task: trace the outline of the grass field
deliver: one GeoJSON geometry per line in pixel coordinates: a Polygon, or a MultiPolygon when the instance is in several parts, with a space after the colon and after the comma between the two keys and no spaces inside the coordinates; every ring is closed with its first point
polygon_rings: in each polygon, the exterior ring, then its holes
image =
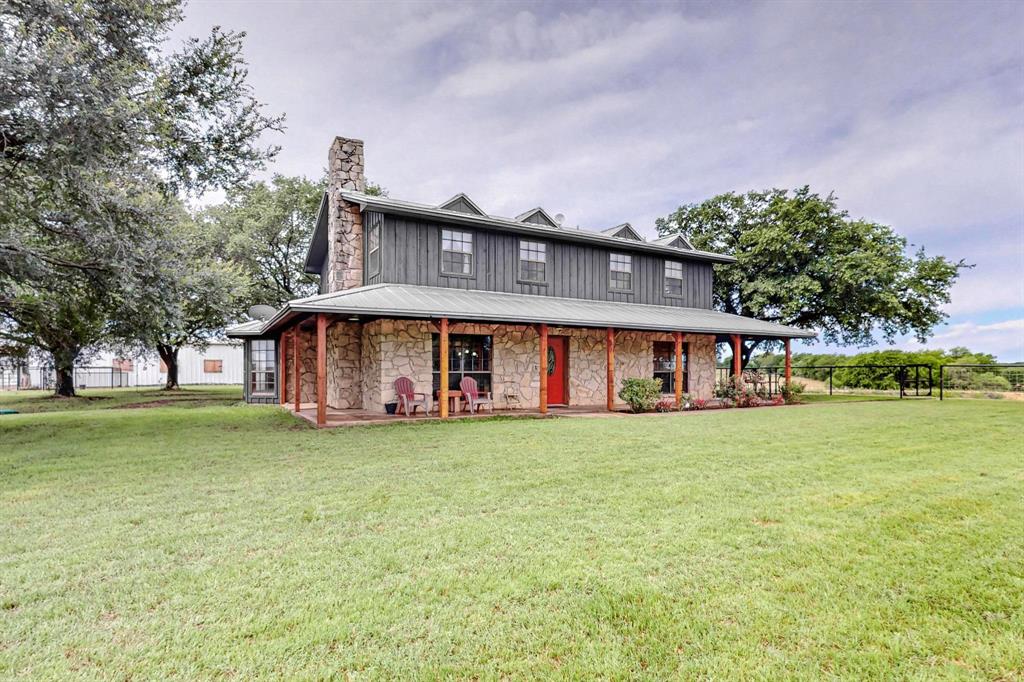
{"type": "Polygon", "coordinates": [[[80,391],[76,398],[55,398],[53,391],[43,390],[0,391],[0,408],[14,409],[21,413],[28,413],[126,408],[150,408],[172,405],[178,407],[203,407],[234,404],[242,400],[241,386],[208,386],[187,386],[175,391],[167,391],[154,387],[122,389],[92,389],[80,391]]]}
{"type": "Polygon", "coordinates": [[[463,421],[315,431],[274,407],[231,405],[74,410],[0,417],[0,679],[351,678],[858,678],[1020,679],[1024,671],[1024,404],[1001,401],[889,401],[709,412],[652,418],[463,421]]]}

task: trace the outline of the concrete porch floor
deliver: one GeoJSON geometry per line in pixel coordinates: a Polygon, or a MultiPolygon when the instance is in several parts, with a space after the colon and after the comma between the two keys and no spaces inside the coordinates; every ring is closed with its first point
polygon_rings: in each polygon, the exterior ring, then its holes
{"type": "MultiPolygon", "coordinates": [[[[624,417],[624,413],[607,411],[604,405],[590,406],[550,406],[547,415],[542,415],[537,408],[509,409],[495,409],[493,413],[485,410],[473,415],[465,411],[451,413],[448,419],[460,419],[483,418],[494,416],[508,416],[542,418],[561,416],[578,417],[624,417]]],[[[380,423],[420,422],[440,419],[436,411],[428,416],[419,410],[414,416],[398,415],[391,415],[381,412],[358,409],[337,409],[328,407],[327,412],[327,422],[323,428],[362,425],[380,423]]],[[[315,425],[316,421],[316,406],[312,403],[303,403],[297,415],[315,425]]],[[[286,408],[294,413],[291,404],[286,408]]]]}

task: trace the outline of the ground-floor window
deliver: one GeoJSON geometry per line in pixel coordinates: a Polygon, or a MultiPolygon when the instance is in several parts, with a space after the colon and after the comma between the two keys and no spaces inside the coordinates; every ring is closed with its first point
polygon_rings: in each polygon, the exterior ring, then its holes
{"type": "MultiPolygon", "coordinates": [[[[654,364],[654,378],[662,379],[662,393],[675,393],[675,342],[654,342],[653,346],[654,364]]],[[[683,384],[682,391],[687,393],[688,389],[687,355],[688,345],[684,343],[682,357],[682,372],[683,384]]]]}
{"type": "Polygon", "coordinates": [[[251,340],[250,345],[250,364],[249,378],[251,395],[266,394],[276,394],[276,361],[275,342],[271,340],[251,340]]]}
{"type": "MultiPolygon", "coordinates": [[[[449,335],[449,390],[459,390],[460,381],[466,376],[474,378],[480,391],[492,391],[491,367],[492,369],[492,337],[488,335],[449,335]]],[[[440,336],[434,333],[432,342],[433,392],[440,389],[440,336]]]]}

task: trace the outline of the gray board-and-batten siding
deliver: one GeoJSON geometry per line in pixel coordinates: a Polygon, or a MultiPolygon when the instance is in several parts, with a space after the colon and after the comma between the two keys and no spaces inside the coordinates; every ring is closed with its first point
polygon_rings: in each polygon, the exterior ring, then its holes
{"type": "Polygon", "coordinates": [[[364,215],[363,227],[373,224],[381,225],[379,267],[371,268],[368,260],[364,262],[365,284],[394,283],[621,302],[709,309],[712,305],[712,267],[710,263],[688,259],[683,251],[676,257],[632,251],[627,243],[620,248],[600,247],[582,243],[532,237],[496,230],[442,224],[436,222],[368,211],[364,215]],[[473,232],[474,236],[474,267],[471,276],[441,274],[441,229],[448,228],[473,232]],[[539,284],[521,281],[519,269],[519,240],[524,238],[547,243],[547,284],[539,284]],[[613,291],[609,289],[609,253],[627,253],[632,256],[633,274],[633,292],[613,291]],[[683,292],[681,296],[667,296],[664,290],[664,264],[666,260],[675,260],[683,265],[683,292]]]}

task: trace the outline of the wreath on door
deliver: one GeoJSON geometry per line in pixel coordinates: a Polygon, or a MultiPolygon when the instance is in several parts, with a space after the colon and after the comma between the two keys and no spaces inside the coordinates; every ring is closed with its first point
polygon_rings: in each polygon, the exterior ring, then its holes
{"type": "Polygon", "coordinates": [[[549,376],[553,375],[556,358],[555,351],[550,346],[547,350],[547,372],[549,376]]]}

